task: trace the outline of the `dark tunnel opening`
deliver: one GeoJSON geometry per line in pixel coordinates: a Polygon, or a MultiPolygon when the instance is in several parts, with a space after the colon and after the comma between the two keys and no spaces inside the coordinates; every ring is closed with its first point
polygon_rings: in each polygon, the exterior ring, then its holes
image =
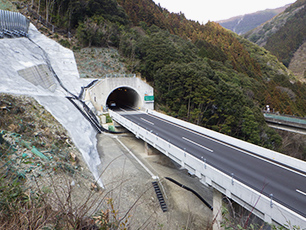
{"type": "Polygon", "coordinates": [[[126,87],[122,87],[115,89],[108,97],[106,103],[106,105],[110,108],[112,108],[117,107],[117,108],[121,107],[125,107],[138,108],[141,106],[140,103],[140,97],[139,95],[134,89],[126,87]]]}

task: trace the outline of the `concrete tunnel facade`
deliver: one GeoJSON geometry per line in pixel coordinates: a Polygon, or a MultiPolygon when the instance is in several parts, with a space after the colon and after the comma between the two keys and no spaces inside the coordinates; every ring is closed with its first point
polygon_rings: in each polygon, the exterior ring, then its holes
{"type": "Polygon", "coordinates": [[[154,109],[154,91],[152,87],[142,80],[134,75],[133,77],[117,77],[101,79],[92,86],[85,91],[85,101],[90,101],[96,110],[97,111],[103,112],[107,111],[107,108],[125,106],[131,107],[137,109],[143,110],[148,109],[154,109]]]}

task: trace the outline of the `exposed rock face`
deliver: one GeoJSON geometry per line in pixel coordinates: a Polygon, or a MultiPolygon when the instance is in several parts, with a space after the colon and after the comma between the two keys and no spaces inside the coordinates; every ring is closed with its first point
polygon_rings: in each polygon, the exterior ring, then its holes
{"type": "Polygon", "coordinates": [[[304,42],[295,53],[289,65],[289,69],[297,76],[300,81],[305,82],[306,82],[306,42],[304,42]]]}

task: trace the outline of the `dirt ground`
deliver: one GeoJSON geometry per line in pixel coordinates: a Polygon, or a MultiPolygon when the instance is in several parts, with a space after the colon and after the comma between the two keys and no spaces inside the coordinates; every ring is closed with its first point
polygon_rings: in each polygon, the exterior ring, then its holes
{"type": "Polygon", "coordinates": [[[26,97],[18,97],[6,96],[1,99],[1,133],[2,141],[13,147],[14,151],[6,154],[1,158],[3,165],[6,161],[3,157],[7,157],[7,162],[11,162],[10,169],[25,180],[25,187],[29,188],[28,193],[38,191],[47,194],[49,203],[54,211],[61,209],[68,211],[73,209],[75,216],[89,216],[94,215],[101,210],[107,213],[107,210],[116,212],[115,218],[119,220],[123,218],[131,229],[207,229],[210,225],[213,212],[193,194],[163,178],[170,177],[193,189],[203,197],[208,203],[212,204],[212,189],[204,186],[197,179],[188,175],[187,171],[182,169],[162,154],[146,146],[143,141],[128,133],[118,135],[98,134],[98,149],[101,161],[99,168],[105,189],[99,189],[81,154],[72,143],[68,135],[61,125],[33,99],[26,97]],[[152,184],[153,180],[152,175],[159,178],[159,183],[168,207],[167,213],[162,211],[152,184]],[[32,146],[36,146],[42,153],[40,157],[31,152],[32,146]],[[142,164],[149,170],[144,170],[142,164]],[[133,156],[137,157],[138,161],[133,156]]]}
{"type": "Polygon", "coordinates": [[[187,171],[182,169],[177,165],[161,153],[153,149],[146,146],[142,140],[137,139],[134,135],[129,133],[117,135],[98,134],[98,149],[102,163],[100,167],[103,182],[107,193],[114,198],[116,207],[120,211],[120,215],[124,215],[129,211],[129,226],[133,229],[209,229],[211,225],[212,215],[212,211],[193,194],[186,190],[165,179],[165,177],[170,177],[194,190],[202,196],[208,203],[212,205],[213,190],[200,183],[198,179],[188,175],[187,171]],[[161,189],[168,207],[168,211],[164,213],[161,209],[154,190],[152,184],[154,180],[151,176],[132,155],[136,156],[154,176],[158,176],[161,189]],[[129,151],[121,144],[122,142],[129,150],[129,151]]]}

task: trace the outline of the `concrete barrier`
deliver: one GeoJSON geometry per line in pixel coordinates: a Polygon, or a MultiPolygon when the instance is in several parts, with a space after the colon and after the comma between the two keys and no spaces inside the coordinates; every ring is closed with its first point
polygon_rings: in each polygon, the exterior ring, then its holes
{"type": "MultiPolygon", "coordinates": [[[[227,175],[203,161],[189,154],[183,150],[177,147],[153,133],[141,127],[118,114],[110,110],[110,116],[117,122],[133,133],[134,133],[137,138],[140,138],[150,144],[177,163],[198,177],[202,183],[213,187],[250,211],[251,211],[260,218],[269,223],[275,222],[283,225],[290,223],[293,225],[300,226],[302,229],[306,227],[306,218],[303,217],[280,204],[274,201],[260,193],[227,175]]],[[[169,118],[169,116],[160,116],[164,118],[169,118]]]]}

